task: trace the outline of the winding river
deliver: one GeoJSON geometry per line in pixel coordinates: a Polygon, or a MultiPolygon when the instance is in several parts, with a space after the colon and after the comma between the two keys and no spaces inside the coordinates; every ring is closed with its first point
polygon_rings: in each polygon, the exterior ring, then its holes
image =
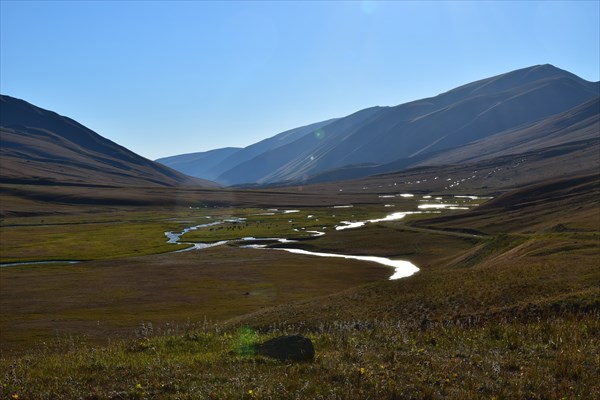
{"type": "MultiPolygon", "coordinates": [[[[193,246],[174,252],[184,252],[218,246],[229,243],[239,243],[242,248],[266,249],[275,250],[310,256],[351,259],[376,263],[394,268],[394,273],[390,276],[389,280],[394,280],[410,276],[419,271],[417,267],[409,261],[399,260],[393,260],[388,258],[382,257],[362,255],[363,256],[328,253],[315,252],[294,248],[268,248],[266,244],[253,244],[243,245],[243,242],[250,241],[258,241],[286,243],[295,242],[295,240],[280,238],[257,238],[249,237],[235,240],[221,241],[210,243],[180,242],[181,238],[185,233],[206,227],[214,226],[227,222],[241,222],[246,219],[241,218],[219,221],[193,226],[185,229],[180,233],[168,232],[163,233],[168,239],[168,243],[177,244],[187,244],[193,246]]],[[[336,226],[336,230],[340,230],[356,228],[363,226],[368,223],[391,221],[400,219],[407,215],[416,212],[397,212],[380,219],[353,222],[341,221],[342,225],[336,226]]],[[[326,232],[316,231],[306,231],[314,237],[323,236],[326,232]]]]}
{"type": "MultiPolygon", "coordinates": [[[[185,252],[219,246],[229,243],[235,243],[244,248],[266,249],[284,251],[297,254],[319,257],[341,258],[372,262],[394,268],[394,272],[389,279],[393,280],[410,276],[420,270],[410,262],[402,260],[393,260],[389,258],[365,255],[351,255],[315,252],[294,248],[268,248],[269,244],[242,244],[246,242],[270,242],[289,243],[298,241],[284,238],[256,238],[250,237],[234,240],[227,240],[209,243],[185,242],[181,241],[182,236],[189,232],[226,223],[238,223],[246,221],[246,218],[231,218],[187,227],[182,232],[163,232],[167,239],[167,243],[189,245],[189,247],[173,251],[173,253],[185,252]]],[[[410,214],[427,213],[437,213],[441,211],[414,211],[410,212],[396,212],[388,215],[383,218],[360,221],[341,221],[339,225],[334,226],[336,230],[352,229],[361,227],[369,223],[373,223],[399,220],[410,214]]],[[[429,203],[417,206],[421,210],[468,209],[470,205],[458,204],[429,203]]],[[[65,260],[59,261],[49,260],[33,262],[0,263],[0,267],[41,264],[72,264],[80,262],[76,260],[65,260]]],[[[300,210],[287,210],[269,209],[269,213],[257,214],[258,215],[274,215],[277,211],[286,214],[296,213],[300,210]]],[[[314,237],[323,236],[326,232],[316,231],[305,231],[314,237]]],[[[491,197],[466,196],[462,195],[454,198],[488,199],[491,197]]],[[[332,208],[350,208],[354,205],[340,205],[332,208]]],[[[413,197],[413,194],[400,194],[401,197],[413,197]]],[[[432,196],[423,196],[424,199],[430,199],[432,196]]],[[[397,196],[382,195],[383,198],[397,196]]]]}
{"type": "Polygon", "coordinates": [[[8,267],[28,265],[39,265],[62,264],[76,264],[81,262],[82,261],[74,260],[50,260],[48,261],[28,261],[24,262],[4,263],[0,264],[0,268],[3,267],[8,267]]]}

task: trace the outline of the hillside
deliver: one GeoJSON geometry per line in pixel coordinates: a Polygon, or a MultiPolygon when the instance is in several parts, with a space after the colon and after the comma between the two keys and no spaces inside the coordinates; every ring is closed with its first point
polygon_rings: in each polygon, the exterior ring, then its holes
{"type": "Polygon", "coordinates": [[[105,138],[73,120],[50,111],[39,108],[22,100],[2,95],[0,99],[0,152],[1,182],[19,184],[67,184],[90,185],[139,186],[165,186],[194,185],[210,187],[218,186],[212,182],[187,176],[179,172],[144,158],[105,138]]]}
{"type": "Polygon", "coordinates": [[[205,152],[200,152],[174,156],[157,159],[156,161],[160,163],[192,176],[213,180],[219,180],[219,176],[232,168],[265,152],[277,149],[298,139],[335,121],[335,119],[329,120],[286,131],[243,148],[225,148],[217,149],[205,152]]]}
{"type": "Polygon", "coordinates": [[[432,98],[398,106],[388,110],[354,132],[346,132],[338,137],[325,133],[325,141],[307,158],[304,153],[292,161],[287,163],[257,181],[263,183],[290,180],[299,180],[325,170],[346,165],[372,163],[380,164],[400,160],[410,160],[419,156],[445,149],[458,147],[509,129],[531,123],[569,109],[598,96],[598,84],[589,83],[566,72],[550,66],[539,66],[517,71],[464,86],[432,98]]]}
{"type": "Polygon", "coordinates": [[[385,112],[387,108],[375,107],[359,111],[349,116],[337,120],[323,128],[309,133],[298,139],[286,145],[267,151],[239,164],[220,175],[216,180],[230,185],[244,183],[265,183],[283,180],[277,177],[278,171],[288,171],[281,173],[303,177],[306,172],[306,163],[314,161],[314,153],[328,144],[335,144],[339,137],[359,129],[373,119],[385,112]]]}
{"type": "Polygon", "coordinates": [[[431,155],[415,165],[437,165],[452,164],[476,161],[512,154],[519,154],[580,141],[600,138],[600,96],[562,113],[557,114],[525,126],[511,129],[471,143],[461,147],[431,155]]]}
{"type": "Polygon", "coordinates": [[[205,179],[215,179],[218,175],[212,172],[215,166],[219,164],[231,156],[239,152],[242,148],[228,147],[202,152],[198,152],[161,158],[154,161],[191,176],[202,177],[205,179]]]}
{"type": "MultiPolygon", "coordinates": [[[[545,168],[552,168],[553,174],[564,175],[586,173],[600,167],[600,102],[600,96],[565,112],[554,115],[527,125],[505,131],[458,147],[420,155],[409,159],[403,159],[385,164],[352,165],[325,171],[314,175],[304,182],[308,183],[329,182],[359,178],[413,168],[423,167],[438,168],[445,166],[472,165],[474,169],[485,169],[485,167],[477,167],[477,164],[488,165],[493,164],[497,160],[498,167],[502,167],[505,158],[529,158],[528,165],[537,164],[534,173],[529,172],[530,182],[548,174],[539,170],[545,168]],[[576,159],[570,160],[564,157],[572,153],[577,149],[581,150],[576,159]],[[560,170],[551,167],[560,164],[560,170]]],[[[520,177],[527,182],[527,176],[520,177]]]]}
{"type": "Polygon", "coordinates": [[[249,158],[236,159],[238,152],[228,157],[227,170],[216,177],[217,181],[227,185],[288,183],[299,184],[307,182],[336,180],[341,174],[332,171],[342,169],[344,178],[355,178],[370,173],[388,172],[419,165],[438,165],[493,157],[544,148],[571,141],[579,141],[595,135],[599,112],[597,99],[600,93],[600,83],[586,81],[573,74],[550,65],[537,65],[470,83],[436,96],[392,107],[376,107],[362,110],[309,132],[289,143],[264,151],[249,158]],[[569,134],[563,137],[563,124],[570,124],[569,134]]]}

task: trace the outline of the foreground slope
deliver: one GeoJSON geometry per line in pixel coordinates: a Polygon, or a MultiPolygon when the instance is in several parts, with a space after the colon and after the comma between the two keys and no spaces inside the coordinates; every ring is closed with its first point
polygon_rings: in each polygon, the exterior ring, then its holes
{"type": "Polygon", "coordinates": [[[40,108],[21,100],[2,95],[0,99],[1,103],[0,126],[0,150],[1,178],[3,183],[46,184],[112,185],[129,186],[161,186],[194,185],[216,186],[214,183],[193,178],[142,157],[92,131],[74,120],[40,108]]]}

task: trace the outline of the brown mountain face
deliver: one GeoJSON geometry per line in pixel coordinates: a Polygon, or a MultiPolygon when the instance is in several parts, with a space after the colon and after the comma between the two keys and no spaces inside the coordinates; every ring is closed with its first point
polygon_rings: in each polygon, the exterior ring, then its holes
{"type": "Polygon", "coordinates": [[[501,156],[529,152],[574,142],[584,141],[597,142],[600,137],[600,96],[564,112],[557,114],[528,125],[504,131],[492,136],[473,142],[461,147],[431,155],[418,165],[440,165],[478,161],[501,156]]]}
{"type": "Polygon", "coordinates": [[[368,174],[395,171],[419,165],[440,165],[450,162],[460,162],[533,150],[575,140],[591,139],[598,114],[597,100],[600,93],[600,83],[586,81],[573,74],[550,65],[536,65],[470,83],[433,97],[391,107],[377,107],[366,109],[336,120],[308,133],[292,142],[263,152],[250,159],[240,159],[237,165],[231,162],[237,153],[229,157],[229,169],[214,178],[224,184],[297,184],[355,178],[368,174]],[[577,119],[588,119],[588,127],[577,126],[577,119]],[[559,127],[563,123],[573,129],[567,134],[559,127]],[[574,112],[570,118],[558,115],[570,111],[574,112]],[[588,102],[586,110],[576,109],[588,102]]]}
{"type": "Polygon", "coordinates": [[[529,173],[534,175],[522,179],[533,182],[542,176],[549,178],[548,173],[558,176],[585,174],[598,170],[600,161],[600,96],[566,111],[528,124],[522,125],[455,148],[429,153],[407,159],[401,159],[391,163],[376,165],[357,165],[325,171],[309,178],[308,183],[325,182],[352,179],[420,167],[434,167],[473,164],[487,165],[496,161],[500,168],[506,159],[521,156],[529,158],[528,165],[537,164],[537,168],[531,168],[529,173]],[[548,172],[542,172],[546,168],[548,172]]]}
{"type": "Polygon", "coordinates": [[[50,111],[39,108],[22,100],[2,95],[0,101],[0,183],[35,184],[51,184],[129,186],[195,186],[216,187],[216,183],[196,178],[190,177],[167,167],[144,158],[105,138],[73,120],[50,111]]]}
{"type": "MultiPolygon", "coordinates": [[[[360,127],[355,126],[338,134],[327,130],[344,119],[340,120],[324,128],[324,139],[315,147],[279,167],[257,182],[264,183],[289,180],[301,181],[329,169],[366,163],[379,164],[398,162],[414,166],[418,160],[438,152],[459,148],[469,144],[501,133],[524,128],[557,114],[570,110],[599,96],[599,84],[586,81],[568,72],[549,65],[541,65],[515,71],[469,84],[434,97],[385,109],[360,127]]],[[[288,150],[301,147],[297,142],[290,145],[288,150]]],[[[253,170],[246,164],[244,171],[253,170]]]]}
{"type": "Polygon", "coordinates": [[[217,179],[219,175],[233,167],[243,162],[251,159],[265,152],[276,149],[290,143],[335,121],[335,119],[324,121],[286,131],[243,148],[222,148],[204,152],[199,152],[179,155],[157,159],[156,161],[167,166],[189,175],[206,179],[213,180],[217,179]]]}

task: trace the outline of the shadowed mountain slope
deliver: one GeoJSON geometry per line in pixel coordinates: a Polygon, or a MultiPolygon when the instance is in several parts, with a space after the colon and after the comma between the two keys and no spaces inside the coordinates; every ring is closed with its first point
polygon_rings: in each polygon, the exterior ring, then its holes
{"type": "Polygon", "coordinates": [[[283,132],[272,137],[261,141],[246,147],[221,162],[211,170],[212,173],[220,175],[232,168],[265,152],[274,150],[293,142],[306,135],[316,131],[336,121],[336,118],[324,121],[315,123],[283,132]]]}
{"type": "MultiPolygon", "coordinates": [[[[315,183],[359,178],[421,166],[436,166],[471,163],[495,159],[506,156],[519,154],[532,156],[538,154],[545,159],[544,163],[548,165],[550,159],[572,151],[573,147],[589,146],[593,149],[592,153],[600,154],[600,148],[598,144],[600,137],[600,96],[564,112],[554,115],[536,122],[498,133],[474,142],[458,147],[420,155],[410,158],[402,159],[386,164],[353,165],[325,171],[314,175],[308,179],[306,183],[315,183]]],[[[581,165],[561,162],[560,165],[563,172],[572,174],[585,172],[581,165]]]]}
{"type": "Polygon", "coordinates": [[[215,167],[226,159],[242,150],[241,148],[227,147],[203,152],[199,152],[166,157],[155,160],[157,162],[191,176],[200,177],[211,180],[218,176],[212,171],[215,167]]]}
{"type": "Polygon", "coordinates": [[[190,177],[172,169],[144,158],[109,140],[71,119],[37,107],[24,101],[3,95],[0,99],[0,162],[2,183],[71,184],[100,185],[149,186],[203,185],[209,187],[217,186],[212,182],[190,177]]]}
{"type": "MultiPolygon", "coordinates": [[[[431,163],[462,161],[477,157],[484,151],[487,157],[549,146],[568,140],[581,140],[580,134],[590,135],[593,128],[578,127],[573,119],[584,118],[584,111],[593,119],[597,108],[596,103],[587,104],[587,111],[574,109],[599,97],[600,83],[586,81],[573,74],[550,65],[538,65],[470,83],[433,97],[391,107],[377,107],[365,109],[309,132],[288,144],[261,153],[249,159],[236,159],[238,152],[228,157],[228,167],[238,161],[236,165],[217,176],[216,180],[227,185],[247,184],[298,183],[314,181],[313,177],[319,176],[320,181],[334,179],[341,174],[322,173],[342,168],[346,179],[364,175],[371,168],[387,164],[397,169],[424,164],[431,158],[431,163]],[[572,110],[575,115],[560,122],[547,118],[572,110]],[[559,124],[571,124],[573,129],[565,140],[559,124]],[[485,144],[471,145],[495,135],[508,136],[504,139],[499,137],[485,144]],[[444,160],[443,151],[465,148],[444,160]],[[360,172],[357,176],[349,173],[348,166],[358,166],[360,172]],[[544,132],[550,130],[554,132],[551,138],[547,138],[544,132]]],[[[393,170],[386,167],[375,172],[379,173],[393,170]]]]}
{"type": "Polygon", "coordinates": [[[355,164],[375,163],[379,164],[402,160],[409,165],[416,159],[437,151],[459,147],[504,131],[527,126],[556,114],[566,111],[598,96],[598,84],[585,81],[569,73],[550,66],[540,66],[517,71],[464,86],[432,98],[405,104],[386,110],[368,123],[352,132],[342,135],[343,139],[330,146],[319,146],[309,157],[297,158],[257,181],[261,183],[289,180],[302,180],[304,176],[310,176],[328,169],[355,164]]]}
{"type": "Polygon", "coordinates": [[[517,154],[565,144],[571,142],[600,138],[600,96],[564,112],[557,114],[531,124],[508,130],[458,148],[443,152],[437,155],[432,155],[418,165],[437,165],[481,160],[511,154],[517,154]]]}
{"type": "Polygon", "coordinates": [[[265,152],[279,148],[323,127],[335,121],[335,119],[324,121],[286,131],[251,145],[244,148],[222,148],[209,151],[179,155],[157,159],[156,161],[182,172],[196,177],[213,180],[228,170],[265,152]]]}
{"type": "Polygon", "coordinates": [[[305,176],[309,172],[311,164],[315,161],[314,154],[320,149],[331,149],[338,145],[343,140],[343,136],[355,131],[388,109],[384,108],[374,107],[359,111],[349,116],[339,119],[324,127],[310,132],[299,139],[288,144],[263,153],[247,161],[241,163],[219,176],[216,181],[227,184],[252,183],[252,182],[263,183],[286,180],[290,176],[305,176]]]}

